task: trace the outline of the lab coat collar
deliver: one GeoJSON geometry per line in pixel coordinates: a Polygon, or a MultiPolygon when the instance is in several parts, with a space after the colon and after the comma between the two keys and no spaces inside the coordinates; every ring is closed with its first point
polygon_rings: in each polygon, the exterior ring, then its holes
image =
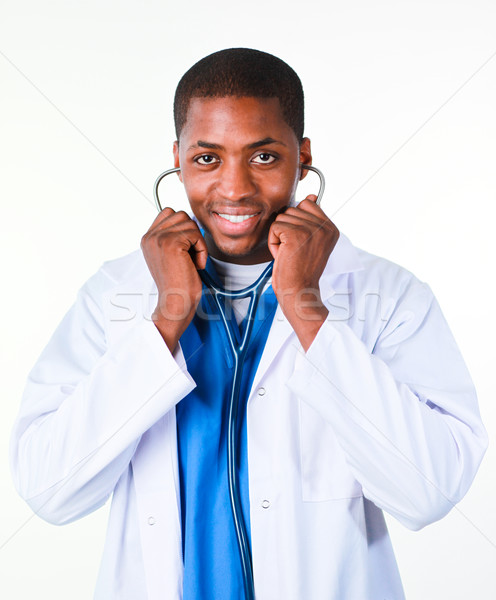
{"type": "Polygon", "coordinates": [[[338,240],[329,258],[326,266],[321,276],[319,283],[320,291],[322,300],[326,300],[334,294],[334,289],[333,284],[337,276],[363,270],[364,267],[360,259],[358,251],[346,236],[340,232],[338,240]]]}
{"type": "Polygon", "coordinates": [[[363,269],[364,267],[359,257],[358,251],[352,244],[347,236],[340,232],[338,240],[328,260],[323,276],[340,274],[352,272],[363,269]]]}
{"type": "MultiPolygon", "coordinates": [[[[141,251],[138,250],[127,256],[111,262],[111,273],[108,273],[115,282],[116,287],[123,287],[130,291],[145,290],[152,294],[156,294],[156,288],[141,251]]],[[[338,240],[329,258],[320,280],[321,293],[326,297],[333,294],[332,283],[338,275],[358,271],[364,268],[358,251],[344,234],[340,233],[338,240]]]]}
{"type": "MultiPolygon", "coordinates": [[[[109,324],[108,334],[115,342],[135,321],[127,315],[136,315],[149,320],[157,301],[157,289],[148,269],[141,251],[137,251],[132,254],[109,264],[108,275],[114,280],[115,284],[106,303],[109,308],[108,320],[109,324]],[[110,317],[115,312],[115,318],[110,317]]],[[[346,236],[341,233],[324,270],[319,282],[321,297],[324,302],[334,295],[336,280],[341,276],[364,269],[359,253],[346,236]]],[[[282,311],[278,305],[251,390],[256,390],[258,386],[290,336],[296,335],[282,311]]]]}

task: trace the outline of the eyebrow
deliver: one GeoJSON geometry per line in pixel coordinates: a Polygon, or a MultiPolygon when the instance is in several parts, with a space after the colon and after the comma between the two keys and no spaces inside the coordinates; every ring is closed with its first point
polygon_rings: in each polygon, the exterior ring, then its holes
{"type": "MultiPolygon", "coordinates": [[[[222,150],[224,149],[222,145],[209,142],[201,140],[198,140],[197,142],[189,147],[188,150],[199,148],[203,148],[217,150],[222,150]]],[[[265,138],[252,143],[247,146],[248,149],[253,149],[257,148],[261,146],[272,144],[279,144],[285,146],[287,145],[282,142],[274,139],[270,137],[265,138]]]]}
{"type": "Polygon", "coordinates": [[[284,146],[286,146],[287,145],[282,142],[269,137],[260,140],[253,143],[248,146],[249,149],[253,149],[264,145],[275,144],[280,144],[284,146]]]}

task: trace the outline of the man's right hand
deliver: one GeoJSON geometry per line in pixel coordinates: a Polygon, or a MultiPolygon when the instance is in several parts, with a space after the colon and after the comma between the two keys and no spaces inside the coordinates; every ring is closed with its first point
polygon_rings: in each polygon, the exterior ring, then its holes
{"type": "Polygon", "coordinates": [[[170,208],[163,208],[141,240],[141,247],[149,269],[158,289],[158,301],[152,319],[160,332],[170,351],[174,351],[179,339],[191,321],[201,298],[202,284],[197,271],[205,268],[208,254],[206,244],[196,223],[183,211],[176,212],[170,208]]]}

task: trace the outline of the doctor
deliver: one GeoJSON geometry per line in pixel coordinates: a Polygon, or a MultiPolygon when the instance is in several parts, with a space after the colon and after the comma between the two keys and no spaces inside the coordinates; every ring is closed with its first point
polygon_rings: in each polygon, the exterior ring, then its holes
{"type": "MultiPolygon", "coordinates": [[[[244,513],[248,528],[257,600],[380,600],[404,597],[382,510],[388,512],[409,528],[418,529],[444,516],[468,491],[487,444],[471,379],[431,290],[399,266],[352,247],[311,196],[294,206],[297,183],[304,175],[299,163],[312,164],[310,140],[303,136],[303,94],[298,77],[288,65],[264,52],[233,48],[210,55],[192,67],[177,86],[174,110],[177,138],[173,150],[193,215],[164,208],[142,239],[141,251],[105,264],[84,286],[31,373],[12,437],[11,458],[16,487],[37,514],[51,522],[62,525],[94,511],[113,496],[108,530],[95,599],[243,599],[243,587],[225,480],[225,402],[232,369],[219,322],[210,314],[197,270],[207,267],[226,286],[244,288],[274,259],[273,277],[259,309],[243,382],[246,414],[242,425],[239,469],[244,513]]],[[[242,302],[230,307],[240,327],[247,308],[242,302]]]]}

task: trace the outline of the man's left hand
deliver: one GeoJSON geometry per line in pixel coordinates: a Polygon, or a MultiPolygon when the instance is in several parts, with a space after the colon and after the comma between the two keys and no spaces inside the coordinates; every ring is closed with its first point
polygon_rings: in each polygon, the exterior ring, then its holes
{"type": "Polygon", "coordinates": [[[339,237],[339,230],[316,203],[316,196],[310,195],[296,207],[288,207],[284,213],[277,216],[270,229],[268,239],[268,246],[274,259],[272,286],[283,311],[293,327],[305,351],[311,344],[328,313],[327,309],[322,302],[319,289],[319,280],[339,237]]]}

